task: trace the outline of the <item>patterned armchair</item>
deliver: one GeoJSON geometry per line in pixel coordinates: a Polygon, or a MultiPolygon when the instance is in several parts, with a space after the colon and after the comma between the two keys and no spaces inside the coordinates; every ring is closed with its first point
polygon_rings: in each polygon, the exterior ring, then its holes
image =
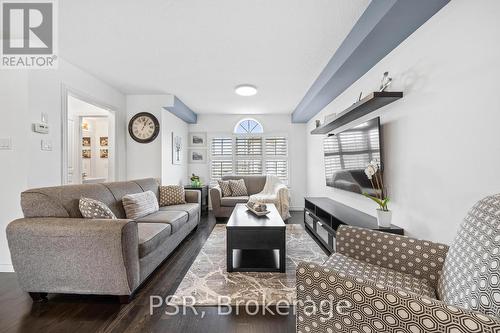
{"type": "Polygon", "coordinates": [[[337,251],[322,266],[305,262],[299,264],[297,268],[297,332],[357,332],[361,333],[376,332],[447,332],[451,333],[490,332],[500,332],[500,194],[483,199],[477,203],[467,215],[451,247],[445,245],[349,226],[341,226],[337,232],[337,251]]]}

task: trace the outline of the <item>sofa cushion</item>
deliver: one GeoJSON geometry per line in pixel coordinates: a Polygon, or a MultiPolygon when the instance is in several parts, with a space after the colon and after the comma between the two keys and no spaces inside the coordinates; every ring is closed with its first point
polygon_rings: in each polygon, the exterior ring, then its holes
{"type": "Polygon", "coordinates": [[[144,257],[155,250],[162,243],[171,235],[171,225],[166,223],[138,223],[139,253],[140,258],[144,257]]]}
{"type": "Polygon", "coordinates": [[[435,291],[426,280],[420,279],[414,276],[365,262],[337,253],[329,257],[325,263],[325,265],[347,275],[359,277],[370,281],[417,294],[435,299],[436,295],[435,291]]]}
{"type": "Polygon", "coordinates": [[[79,201],[79,208],[81,213],[84,218],[95,219],[116,219],[116,217],[106,204],[100,201],[89,198],[82,197],[79,201]]]}
{"type": "Polygon", "coordinates": [[[236,196],[234,197],[225,197],[221,198],[221,206],[228,207],[233,207],[238,203],[247,203],[249,199],[249,197],[247,196],[236,196]]]}
{"type": "Polygon", "coordinates": [[[128,219],[137,219],[145,216],[155,212],[159,210],[159,206],[157,198],[155,194],[151,191],[144,192],[125,195],[122,199],[123,205],[126,215],[128,219]]]}
{"type": "Polygon", "coordinates": [[[177,185],[168,185],[166,186],[160,186],[159,190],[160,206],[167,206],[181,204],[186,204],[185,197],[185,191],[183,186],[177,185]]]}
{"type": "Polygon", "coordinates": [[[188,215],[188,219],[190,219],[194,216],[198,215],[200,210],[200,205],[197,203],[185,203],[187,204],[178,205],[174,205],[162,207],[160,207],[160,211],[175,211],[186,212],[188,215]]]}
{"type": "Polygon", "coordinates": [[[231,196],[237,197],[240,196],[248,196],[248,193],[247,188],[243,179],[238,179],[240,180],[229,180],[229,184],[231,189],[231,196]]]}
{"type": "Polygon", "coordinates": [[[183,211],[159,211],[149,215],[136,220],[139,224],[144,223],[168,223],[172,228],[172,233],[177,232],[188,220],[188,214],[183,211]]]}
{"type": "Polygon", "coordinates": [[[223,197],[230,196],[232,195],[231,188],[229,184],[229,181],[218,180],[218,184],[221,190],[221,192],[223,197]]]}

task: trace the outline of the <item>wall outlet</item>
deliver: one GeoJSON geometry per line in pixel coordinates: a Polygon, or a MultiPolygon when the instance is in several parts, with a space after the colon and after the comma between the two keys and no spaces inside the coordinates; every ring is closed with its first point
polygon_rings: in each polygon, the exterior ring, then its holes
{"type": "Polygon", "coordinates": [[[41,140],[41,150],[44,151],[52,151],[52,142],[49,140],[41,140]]]}
{"type": "Polygon", "coordinates": [[[0,138],[0,150],[12,150],[12,142],[11,138],[0,138]]]}

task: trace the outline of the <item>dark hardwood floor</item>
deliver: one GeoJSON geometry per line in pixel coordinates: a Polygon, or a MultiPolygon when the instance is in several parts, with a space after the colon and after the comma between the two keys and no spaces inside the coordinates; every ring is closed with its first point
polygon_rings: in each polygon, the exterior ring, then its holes
{"type": "MultiPolygon", "coordinates": [[[[215,218],[211,215],[203,218],[197,230],[189,236],[153,274],[139,290],[130,304],[120,305],[116,297],[108,296],[66,295],[49,294],[49,301],[45,303],[33,303],[30,297],[19,288],[15,273],[0,273],[0,332],[180,332],[249,332],[264,333],[295,332],[295,318],[293,314],[282,315],[266,313],[252,316],[242,311],[236,316],[234,308],[231,315],[218,316],[217,307],[197,307],[198,315],[188,310],[186,315],[166,315],[164,307],[159,308],[150,315],[150,295],[157,295],[164,298],[173,294],[216,224],[215,218]],[[204,310],[203,319],[201,314],[204,310]]],[[[287,223],[302,223],[303,216],[301,212],[293,212],[287,223]]]]}

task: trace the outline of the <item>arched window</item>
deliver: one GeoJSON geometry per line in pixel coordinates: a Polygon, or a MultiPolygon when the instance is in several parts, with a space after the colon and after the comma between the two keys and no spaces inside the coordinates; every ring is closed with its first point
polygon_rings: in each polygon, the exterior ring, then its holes
{"type": "Polygon", "coordinates": [[[263,133],[263,128],[261,124],[257,121],[253,119],[248,118],[242,120],[237,124],[236,125],[234,129],[234,133],[239,134],[256,134],[263,133]]]}

